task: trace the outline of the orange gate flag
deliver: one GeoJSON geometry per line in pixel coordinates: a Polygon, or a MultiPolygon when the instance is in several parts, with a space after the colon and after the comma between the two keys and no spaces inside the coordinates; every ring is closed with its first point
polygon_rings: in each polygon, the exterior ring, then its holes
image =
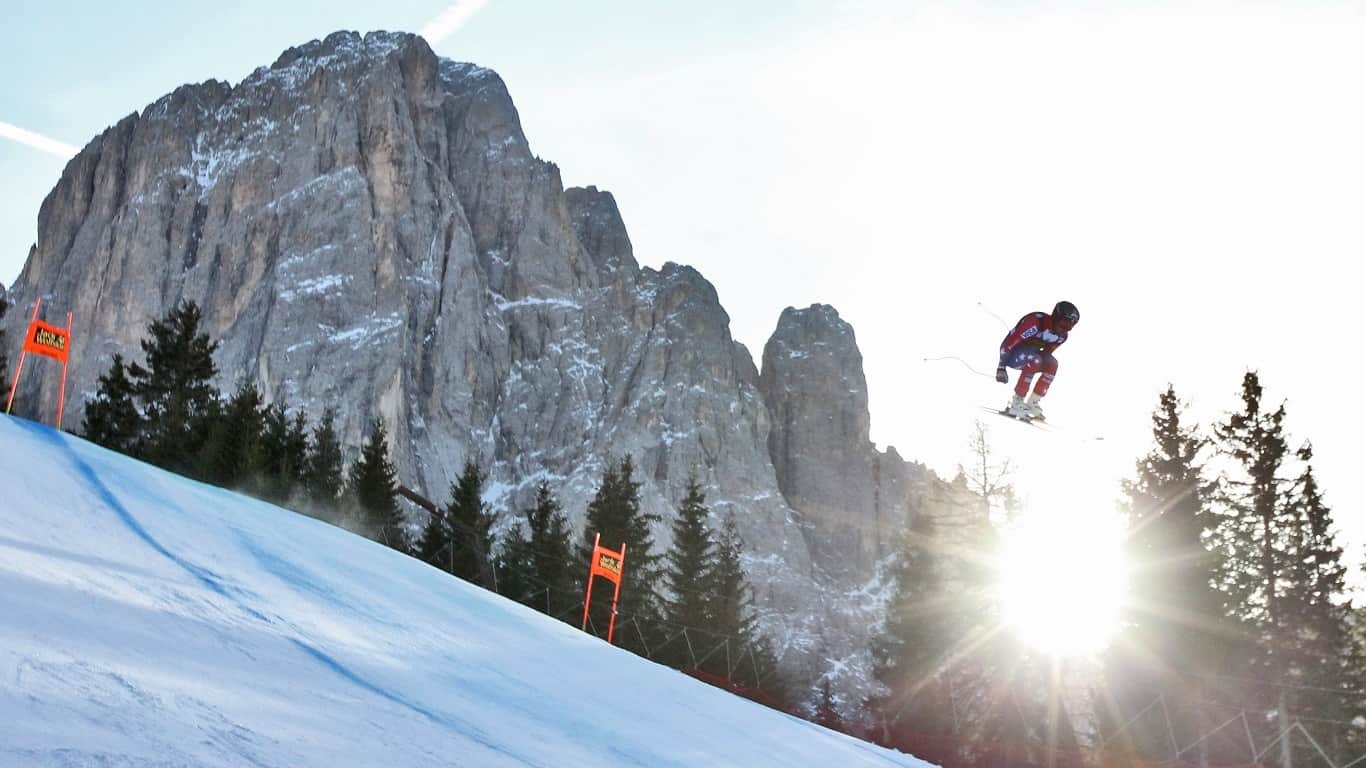
{"type": "Polygon", "coordinates": [[[590,575],[598,575],[607,578],[615,583],[619,584],[621,579],[622,562],[624,550],[620,553],[595,545],[594,558],[590,571],[590,575]]]}
{"type": "Polygon", "coordinates": [[[612,643],[624,562],[625,544],[623,543],[620,551],[614,551],[600,545],[600,532],[596,536],[590,564],[590,572],[587,587],[582,629],[586,631],[594,576],[603,576],[616,584],[611,608],[611,615],[607,640],[612,643]]]}
{"type": "Polygon", "coordinates": [[[59,360],[62,364],[62,371],[56,427],[61,428],[71,335],[72,315],[68,311],[66,328],[61,328],[49,324],[37,318],[41,300],[39,296],[35,301],[33,312],[22,347],[20,357],[6,407],[6,414],[10,412],[22,371],[25,359],[29,353],[59,360]]]}
{"type": "Polygon", "coordinates": [[[30,325],[23,347],[23,352],[47,356],[57,359],[65,363],[68,359],[68,348],[70,333],[69,327],[64,329],[53,326],[41,320],[35,320],[30,325]]]}

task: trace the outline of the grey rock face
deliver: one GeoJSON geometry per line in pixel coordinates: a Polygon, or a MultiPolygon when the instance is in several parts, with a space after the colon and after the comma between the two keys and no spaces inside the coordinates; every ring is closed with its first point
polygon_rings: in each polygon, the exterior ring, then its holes
{"type": "Polygon", "coordinates": [[[907,465],[891,448],[886,454],[878,453],[869,437],[868,395],[860,355],[853,330],[831,306],[815,305],[805,309],[786,308],[764,350],[760,387],[775,421],[767,442],[783,496],[808,525],[807,534],[814,558],[842,583],[862,583],[872,576],[875,564],[887,554],[897,531],[903,530],[927,479],[925,468],[907,465]]]}
{"type": "MultiPolygon", "coordinates": [[[[713,286],[689,266],[639,267],[613,197],[595,188],[563,190],[557,167],[533,156],[504,83],[491,71],[438,58],[413,35],[340,33],[291,49],[235,86],[212,81],[180,88],[95,137],[70,163],[39,212],[39,240],[9,298],[18,307],[42,294],[47,312],[75,314],[66,427],[79,430],[80,408],[115,351],[137,361],[146,325],[186,298],[201,304],[208,334],[221,342],[216,359],[224,392],[247,381],[315,421],[326,406],[336,407],[343,443],[356,448],[371,417],[384,417],[402,482],[442,502],[466,459],[477,459],[491,474],[486,498],[506,521],[542,480],[549,481],[577,526],[608,462],[629,452],[637,464],[645,509],[670,517],[691,472],[702,480],[716,520],[733,513],[749,548],[746,561],[763,619],[790,668],[814,680],[835,659],[853,659],[834,683],[853,702],[868,685],[868,634],[880,615],[875,567],[933,479],[923,468],[875,451],[868,439],[867,395],[853,331],[829,307],[785,312],[758,373],[749,352],[733,339],[713,286]]],[[[58,393],[55,378],[28,378],[18,400],[30,412],[49,413],[58,393]]],[[[3,319],[5,329],[22,328],[22,310],[3,319]]],[[[655,538],[667,546],[667,526],[655,538]]]]}

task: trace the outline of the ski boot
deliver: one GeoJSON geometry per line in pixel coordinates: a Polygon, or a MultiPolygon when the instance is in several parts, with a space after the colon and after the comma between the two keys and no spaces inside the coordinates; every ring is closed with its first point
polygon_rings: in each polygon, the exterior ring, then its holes
{"type": "Polygon", "coordinates": [[[1002,413],[1013,418],[1024,420],[1029,420],[1031,417],[1029,407],[1024,398],[1019,395],[1013,395],[1010,403],[1002,413]]]}
{"type": "Polygon", "coordinates": [[[1022,404],[1026,414],[1026,418],[1033,420],[1044,421],[1046,418],[1042,410],[1040,402],[1041,398],[1036,394],[1031,394],[1027,400],[1022,404]]]}

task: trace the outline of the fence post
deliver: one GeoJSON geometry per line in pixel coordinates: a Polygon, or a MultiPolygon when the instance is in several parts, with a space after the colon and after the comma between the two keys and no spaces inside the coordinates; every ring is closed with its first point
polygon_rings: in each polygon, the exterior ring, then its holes
{"type": "Polygon", "coordinates": [[[1278,724],[1283,735],[1281,746],[1282,768],[1293,768],[1293,751],[1290,739],[1289,717],[1286,710],[1287,700],[1286,690],[1282,688],[1278,698],[1278,724]]]}
{"type": "Polygon", "coordinates": [[[1159,698],[1161,709],[1163,713],[1166,727],[1168,731],[1170,747],[1171,747],[1171,760],[1175,761],[1180,755],[1169,710],[1166,703],[1165,694],[1162,694],[1159,698]]]}

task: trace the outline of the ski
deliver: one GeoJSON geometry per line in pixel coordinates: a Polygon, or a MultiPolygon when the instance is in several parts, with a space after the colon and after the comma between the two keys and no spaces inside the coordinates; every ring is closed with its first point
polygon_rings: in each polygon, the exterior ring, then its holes
{"type": "Polygon", "coordinates": [[[1042,419],[1031,419],[1012,415],[1008,410],[982,406],[985,411],[996,414],[1010,420],[1032,426],[1043,431],[1051,431],[1046,422],[1042,419]]]}

